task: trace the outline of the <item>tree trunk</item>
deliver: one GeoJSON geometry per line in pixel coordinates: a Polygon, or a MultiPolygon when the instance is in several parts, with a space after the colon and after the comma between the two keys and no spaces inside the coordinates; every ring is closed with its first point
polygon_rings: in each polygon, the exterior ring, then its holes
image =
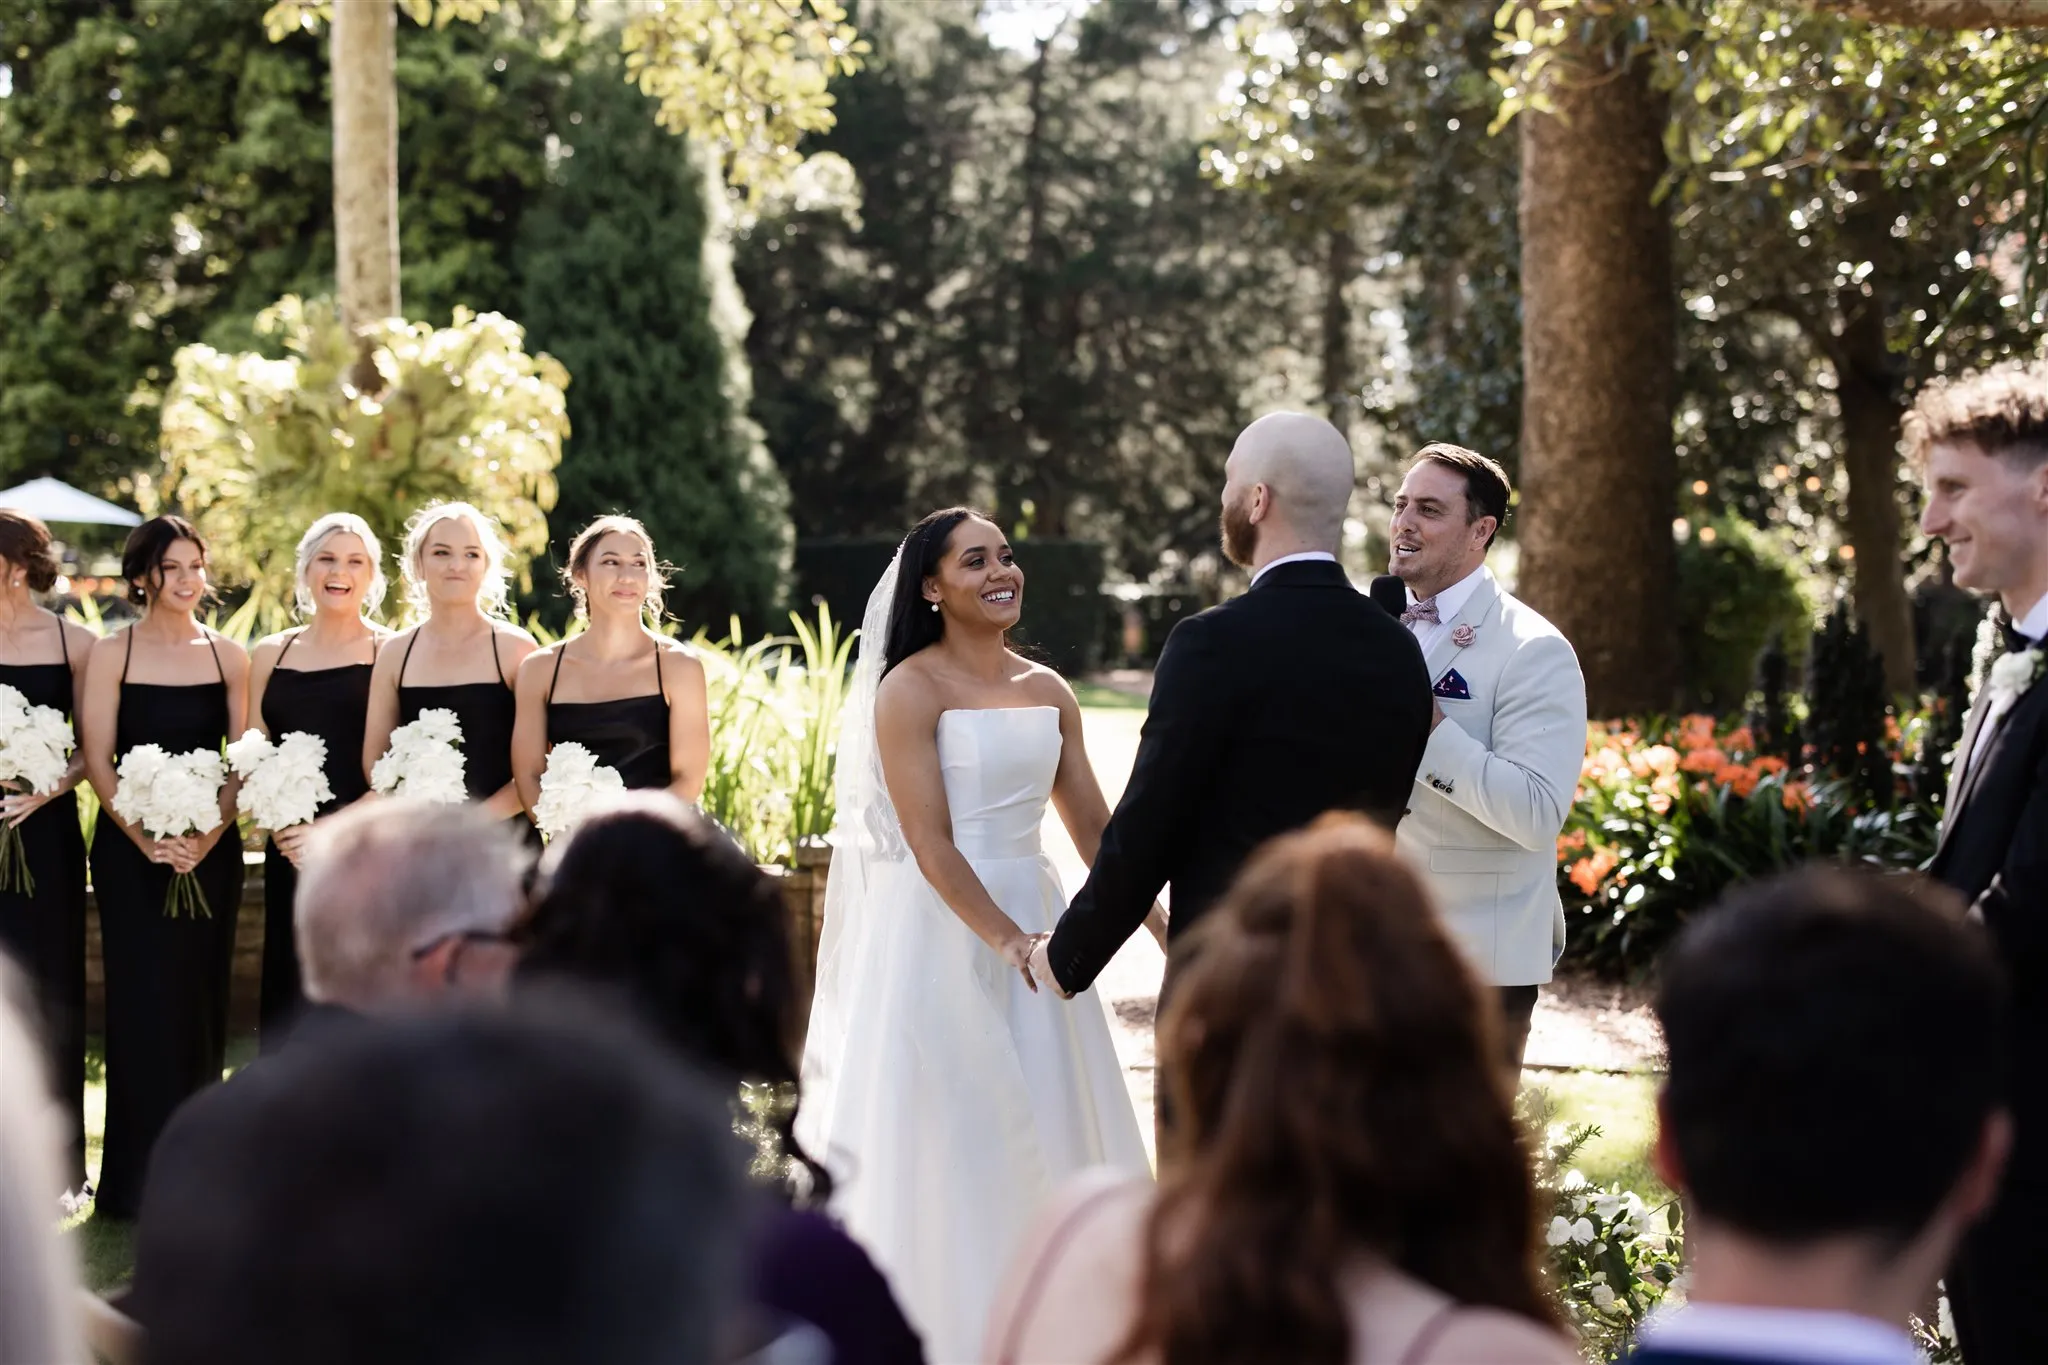
{"type": "Polygon", "coordinates": [[[1347,221],[1327,231],[1322,328],[1321,387],[1328,420],[1349,438],[1360,407],[1353,367],[1352,318],[1345,291],[1358,275],[1361,267],[1359,248],[1351,226],[1347,221]]]}
{"type": "Polygon", "coordinates": [[[397,161],[397,103],[395,83],[396,10],[393,0],[351,0],[334,6],[331,34],[332,98],[337,289],[342,320],[351,330],[400,314],[397,161]]]}
{"type": "Polygon", "coordinates": [[[1915,646],[1911,606],[1904,582],[1902,521],[1896,489],[1899,464],[1898,445],[1903,410],[1887,384],[1853,364],[1837,368],[1837,385],[1843,425],[1843,461],[1848,474],[1846,542],[1853,548],[1852,583],[1855,606],[1883,662],[1887,688],[1893,695],[1911,695],[1915,688],[1915,646]]]}
{"type": "Polygon", "coordinates": [[[1645,60],[1620,73],[1599,70],[1597,54],[1583,54],[1584,68],[1557,80],[1556,115],[1522,113],[1520,203],[1524,378],[1519,593],[1563,632],[1578,652],[1594,716],[1661,711],[1673,705],[1678,679],[1673,524],[1676,508],[1676,464],[1671,437],[1676,334],[1669,216],[1653,196],[1666,164],[1662,139],[1669,104],[1652,88],[1645,60]]]}

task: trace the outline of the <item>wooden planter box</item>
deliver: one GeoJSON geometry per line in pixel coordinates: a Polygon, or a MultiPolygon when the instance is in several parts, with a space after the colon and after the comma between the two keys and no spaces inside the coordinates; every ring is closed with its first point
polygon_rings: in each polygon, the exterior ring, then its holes
{"type": "MultiPolygon", "coordinates": [[[[799,849],[795,868],[772,864],[763,869],[777,879],[790,916],[796,985],[807,1018],[823,921],[831,849],[821,843],[799,849]]],[[[264,941],[263,908],[264,880],[262,854],[247,854],[242,895],[237,911],[228,1021],[231,1035],[253,1034],[256,1028],[264,941]]],[[[97,902],[89,889],[87,928],[87,1008],[89,1033],[104,1032],[104,972],[97,902]]]]}

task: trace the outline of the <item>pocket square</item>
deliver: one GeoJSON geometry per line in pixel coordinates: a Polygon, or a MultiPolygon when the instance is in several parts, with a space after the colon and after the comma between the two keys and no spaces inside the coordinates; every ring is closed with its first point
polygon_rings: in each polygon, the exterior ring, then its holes
{"type": "Polygon", "coordinates": [[[1446,699],[1470,700],[1471,696],[1469,686],[1456,669],[1448,670],[1437,682],[1432,689],[1435,696],[1446,699]]]}

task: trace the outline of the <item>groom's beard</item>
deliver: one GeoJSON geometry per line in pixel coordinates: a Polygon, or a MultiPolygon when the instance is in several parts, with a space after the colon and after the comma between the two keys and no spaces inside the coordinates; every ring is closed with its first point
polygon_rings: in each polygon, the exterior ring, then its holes
{"type": "Polygon", "coordinates": [[[1221,542],[1224,553],[1231,562],[1243,568],[1249,568],[1253,565],[1258,539],[1258,531],[1241,502],[1225,506],[1221,514],[1221,542]]]}

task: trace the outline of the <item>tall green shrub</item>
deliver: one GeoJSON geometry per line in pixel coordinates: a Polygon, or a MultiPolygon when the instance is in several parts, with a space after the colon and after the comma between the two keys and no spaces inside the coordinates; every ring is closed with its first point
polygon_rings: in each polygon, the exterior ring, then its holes
{"type": "Polygon", "coordinates": [[[723,198],[684,142],[656,126],[654,103],[623,83],[616,56],[595,56],[570,86],[564,137],[552,151],[547,187],[523,219],[515,252],[515,276],[522,281],[517,308],[534,346],[558,357],[577,378],[568,402],[574,436],[565,449],[551,531],[558,564],[575,529],[598,514],[621,510],[644,520],[664,558],[678,566],[668,605],[692,622],[767,621],[783,598],[791,542],[787,488],[748,416],[749,379],[741,346],[747,324],[721,233],[723,198]]]}
{"type": "Polygon", "coordinates": [[[1786,642],[1804,642],[1811,630],[1811,609],[1803,593],[1800,574],[1785,551],[1761,531],[1738,519],[1711,521],[1677,547],[1679,623],[1687,708],[1726,714],[1743,705],[1760,653],[1774,635],[1786,642]]]}
{"type": "Polygon", "coordinates": [[[1845,601],[1836,605],[1813,643],[1808,679],[1807,746],[1815,771],[1841,779],[1861,800],[1888,805],[1894,790],[1891,763],[1885,742],[1889,702],[1882,667],[1865,630],[1845,601]]]}

